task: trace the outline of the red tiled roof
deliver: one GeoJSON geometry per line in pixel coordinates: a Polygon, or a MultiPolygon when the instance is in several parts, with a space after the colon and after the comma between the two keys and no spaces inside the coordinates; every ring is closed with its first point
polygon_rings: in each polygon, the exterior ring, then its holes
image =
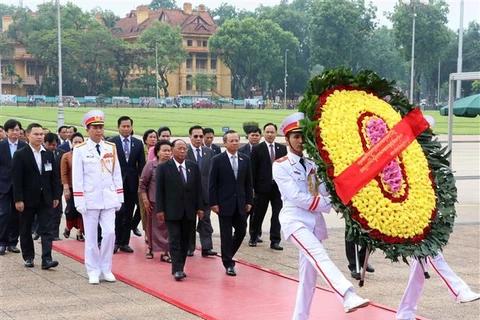
{"type": "Polygon", "coordinates": [[[130,38],[138,36],[156,20],[159,20],[163,13],[165,18],[161,20],[175,27],[180,26],[182,35],[183,34],[211,35],[215,33],[217,27],[209,12],[203,11],[194,11],[190,14],[185,14],[183,10],[171,10],[161,9],[158,11],[154,11],[150,10],[147,19],[138,25],[137,22],[137,14],[136,10],[132,10],[126,17],[119,20],[115,26],[113,33],[115,37],[124,38],[130,38]]]}

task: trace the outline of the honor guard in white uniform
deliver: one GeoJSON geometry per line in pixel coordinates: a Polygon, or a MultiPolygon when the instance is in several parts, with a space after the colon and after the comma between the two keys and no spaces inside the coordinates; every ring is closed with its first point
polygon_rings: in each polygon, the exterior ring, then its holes
{"type": "Polygon", "coordinates": [[[288,155],[279,159],[273,164],[273,178],[277,184],[281,193],[283,205],[279,218],[285,238],[300,250],[299,265],[299,283],[293,319],[308,319],[312,300],[315,290],[318,273],[332,289],[343,304],[345,312],[351,312],[368,305],[370,301],[357,296],[352,285],[330,259],[322,243],[327,237],[327,231],[323,213],[329,213],[331,209],[329,195],[316,173],[317,167],[314,162],[303,157],[303,148],[304,138],[299,123],[304,117],[303,113],[297,112],[285,119],[280,129],[284,135],[289,149],[288,155]]]}
{"type": "Polygon", "coordinates": [[[111,271],[115,237],[115,211],[120,209],[123,199],[123,191],[121,171],[118,160],[115,144],[103,140],[104,130],[104,112],[97,110],[92,110],[83,117],[83,124],[89,136],[87,141],[75,147],[72,160],[73,194],[76,209],[82,214],[85,231],[85,263],[90,284],[98,284],[102,273],[106,281],[113,282],[115,278],[111,271]],[[102,232],[101,248],[98,247],[98,224],[100,224],[102,232]]]}
{"type": "Polygon", "coordinates": [[[443,255],[439,251],[435,257],[429,257],[425,260],[418,261],[417,259],[412,259],[410,263],[411,268],[409,281],[397,311],[396,315],[396,319],[401,320],[415,320],[416,318],[415,313],[424,288],[425,283],[424,268],[426,271],[431,264],[434,270],[445,284],[448,291],[457,303],[465,303],[475,301],[480,299],[480,294],[474,293],[471,289],[461,278],[457,276],[444,259],[443,255]]]}

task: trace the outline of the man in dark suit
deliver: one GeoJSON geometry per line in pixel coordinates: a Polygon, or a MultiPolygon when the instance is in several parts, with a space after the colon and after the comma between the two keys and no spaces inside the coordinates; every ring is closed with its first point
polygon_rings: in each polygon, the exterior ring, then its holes
{"type": "Polygon", "coordinates": [[[261,139],[261,134],[262,132],[260,128],[256,127],[253,128],[248,131],[247,135],[248,143],[241,147],[240,147],[238,151],[247,155],[250,156],[253,147],[259,144],[261,139]]]}
{"type": "Polygon", "coordinates": [[[67,127],[67,138],[65,142],[61,143],[58,147],[60,149],[64,151],[65,152],[69,152],[73,147],[71,142],[71,138],[73,134],[73,133],[77,132],[77,130],[75,126],[71,126],[67,127]]]}
{"type": "Polygon", "coordinates": [[[29,137],[29,145],[19,150],[14,154],[13,161],[13,192],[16,209],[20,212],[20,242],[24,261],[26,267],[33,267],[35,254],[31,231],[33,219],[37,216],[38,230],[42,240],[42,269],[49,269],[57,266],[58,262],[53,260],[51,255],[52,247],[52,227],[51,223],[53,215],[53,209],[58,206],[62,190],[60,181],[55,164],[53,153],[42,146],[44,135],[41,125],[32,122],[27,128],[27,133],[29,137]]]}
{"type": "Polygon", "coordinates": [[[127,116],[122,116],[117,120],[117,124],[119,135],[109,140],[115,144],[117,149],[119,162],[121,169],[123,182],[124,196],[124,201],[120,210],[116,213],[115,228],[116,237],[114,250],[115,254],[118,250],[132,254],[133,250],[129,245],[130,235],[131,229],[136,229],[140,219],[140,215],[137,217],[133,217],[134,210],[138,200],[138,189],[139,179],[145,163],[145,155],[142,141],[132,136],[133,126],[133,120],[127,116]]]}
{"type": "MultiPolygon", "coordinates": [[[[204,218],[198,222],[196,229],[199,233],[203,257],[213,256],[217,254],[213,249],[212,237],[213,229],[210,218],[210,207],[208,204],[208,178],[211,160],[215,154],[212,149],[202,146],[204,135],[204,129],[198,125],[194,125],[189,130],[189,135],[191,143],[188,148],[187,159],[193,161],[198,165],[201,175],[202,190],[204,203],[203,212],[204,210],[204,218]]],[[[195,229],[195,224],[190,237],[188,256],[193,256],[194,254],[196,238],[195,229]]]]}
{"type": "Polygon", "coordinates": [[[221,247],[222,261],[228,276],[236,276],[235,265],[233,258],[244,238],[246,233],[246,212],[250,211],[253,201],[253,195],[250,164],[248,156],[238,153],[239,143],[239,136],[235,131],[231,130],[225,133],[223,140],[226,151],[220,154],[215,156],[212,160],[209,178],[209,195],[211,210],[218,215],[220,225],[221,247]],[[232,237],[232,226],[234,229],[234,233],[232,237]]]}
{"type": "MultiPolygon", "coordinates": [[[[257,127],[252,127],[247,134],[248,143],[241,147],[240,147],[238,151],[247,155],[250,157],[251,152],[254,146],[259,145],[261,138],[261,133],[262,133],[261,129],[257,127]]],[[[253,218],[255,209],[255,205],[253,205],[250,211],[251,212],[247,212],[248,216],[248,221],[250,238],[253,234],[253,228],[252,230],[253,222],[253,218]]],[[[260,243],[264,241],[261,238],[262,233],[260,229],[260,232],[257,232],[257,237],[256,241],[260,243]]],[[[253,202],[255,204],[255,196],[253,202]]]]}
{"type": "Polygon", "coordinates": [[[17,246],[19,235],[19,214],[15,207],[13,199],[12,180],[12,161],[14,153],[27,145],[25,142],[19,140],[19,135],[21,127],[21,123],[14,119],[10,119],[5,122],[4,128],[7,138],[0,142],[0,255],[3,255],[7,251],[15,253],[21,253],[17,246]]]}
{"type": "Polygon", "coordinates": [[[253,186],[255,193],[255,210],[252,223],[252,232],[248,246],[255,247],[257,244],[257,238],[262,229],[262,224],[270,201],[272,212],[270,230],[270,248],[277,250],[284,250],[280,245],[281,237],[281,228],[279,220],[279,214],[282,207],[281,195],[277,185],[273,179],[272,174],[272,164],[275,160],[287,155],[287,150],[285,145],[279,144],[274,142],[277,134],[277,126],[272,123],[267,123],[263,128],[265,141],[254,147],[251,154],[251,161],[253,182],[253,186]]]}
{"type": "MultiPolygon", "coordinates": [[[[55,162],[55,167],[58,172],[58,176],[60,176],[60,167],[61,159],[65,151],[57,148],[58,144],[58,139],[56,135],[52,133],[47,133],[44,138],[44,147],[48,150],[52,151],[54,156],[55,162]]],[[[61,240],[59,236],[59,231],[61,219],[63,212],[63,207],[62,202],[60,197],[60,202],[58,206],[54,210],[54,215],[52,219],[53,240],[57,241],[61,240]]]]}
{"type": "Polygon", "coordinates": [[[214,130],[211,128],[204,128],[204,146],[213,150],[215,155],[220,154],[221,152],[221,148],[213,142],[214,138],[214,130]]]}
{"type": "Polygon", "coordinates": [[[190,234],[194,225],[195,215],[198,215],[199,219],[203,219],[203,214],[204,202],[202,194],[201,176],[197,164],[189,160],[186,160],[187,152],[187,145],[183,140],[177,139],[172,142],[173,148],[173,158],[159,165],[156,172],[156,207],[157,215],[160,220],[165,220],[169,235],[169,246],[172,263],[172,273],[177,281],[186,277],[184,270],[187,254],[190,234]]]}

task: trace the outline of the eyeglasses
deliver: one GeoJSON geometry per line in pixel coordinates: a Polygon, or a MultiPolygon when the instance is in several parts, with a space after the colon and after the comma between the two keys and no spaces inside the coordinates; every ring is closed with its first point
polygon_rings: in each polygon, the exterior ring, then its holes
{"type": "Polygon", "coordinates": [[[193,138],[197,139],[198,138],[202,139],[204,136],[205,135],[193,135],[193,138]]]}

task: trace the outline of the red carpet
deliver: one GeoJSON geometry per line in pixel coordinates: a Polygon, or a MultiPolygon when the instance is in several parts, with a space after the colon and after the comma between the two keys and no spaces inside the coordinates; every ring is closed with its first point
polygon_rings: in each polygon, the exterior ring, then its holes
{"type": "MultiPolygon", "coordinates": [[[[135,252],[131,254],[120,252],[114,255],[113,264],[113,272],[118,280],[122,281],[196,315],[205,319],[279,319],[291,319],[296,295],[297,281],[287,276],[242,261],[237,263],[236,267],[238,276],[234,277],[228,277],[219,257],[203,258],[198,250],[194,257],[188,257],[185,271],[188,277],[177,283],[171,274],[171,265],[160,261],[157,252],[153,260],[148,260],[144,257],[146,249],[142,238],[131,238],[131,245],[135,252]]],[[[310,316],[311,319],[357,319],[382,320],[395,318],[395,311],[390,308],[374,304],[349,314],[345,314],[341,303],[329,289],[317,287],[310,316]]],[[[58,241],[54,243],[54,250],[83,263],[84,251],[83,243],[75,241],[58,241]]]]}

